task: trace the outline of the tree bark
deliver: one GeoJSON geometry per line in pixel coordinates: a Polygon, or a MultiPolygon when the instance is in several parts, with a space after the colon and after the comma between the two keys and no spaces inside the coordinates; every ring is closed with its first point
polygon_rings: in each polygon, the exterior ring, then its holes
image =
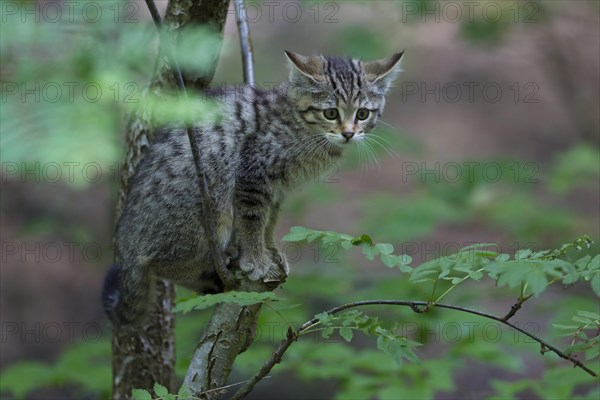
{"type": "MultiPolygon", "coordinates": [[[[112,341],[113,399],[130,399],[133,388],[152,389],[154,383],[158,383],[174,391],[173,380],[175,357],[174,328],[174,317],[171,310],[174,302],[174,287],[169,281],[157,280],[154,297],[144,329],[127,327],[114,328],[112,341]]],[[[176,37],[181,30],[188,27],[208,26],[222,37],[229,4],[229,0],[170,0],[164,20],[165,25],[176,37]]],[[[128,183],[144,153],[151,144],[153,135],[152,110],[144,109],[132,114],[127,127],[127,146],[126,157],[121,170],[121,177],[116,210],[116,220],[121,214],[129,188],[128,183]]],[[[174,84],[169,69],[163,58],[159,55],[158,63],[159,67],[148,90],[144,91],[144,96],[166,97],[173,93],[174,84]]],[[[200,90],[208,86],[214,75],[221,45],[215,52],[212,62],[212,67],[204,71],[184,71],[184,79],[192,88],[200,90]]],[[[120,257],[115,253],[115,262],[120,257]]]]}
{"type": "MultiPolygon", "coordinates": [[[[215,308],[208,324],[193,354],[184,382],[190,394],[196,397],[208,399],[215,398],[222,394],[217,388],[225,386],[236,357],[250,346],[255,337],[257,321],[262,304],[243,306],[232,303],[220,303],[215,308]]],[[[262,282],[252,282],[237,270],[238,286],[231,289],[239,291],[251,291],[258,292],[271,291],[278,287],[286,278],[282,275],[278,276],[276,281],[266,283],[262,282]]]]}

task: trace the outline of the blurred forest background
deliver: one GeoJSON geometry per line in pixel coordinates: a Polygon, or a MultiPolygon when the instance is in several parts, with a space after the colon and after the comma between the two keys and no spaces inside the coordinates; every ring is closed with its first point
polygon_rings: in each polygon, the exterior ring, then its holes
{"type": "MultiPolygon", "coordinates": [[[[413,257],[414,265],[476,242],[494,243],[509,254],[524,247],[553,248],[586,233],[596,242],[588,252],[597,255],[600,236],[600,3],[596,1],[312,1],[246,2],[254,49],[256,82],[264,87],[288,77],[283,50],[374,59],[405,49],[404,71],[389,96],[386,111],[377,131],[376,159],[362,159],[356,150],[349,151],[343,162],[317,176],[288,198],[275,236],[281,238],[294,225],[359,235],[364,232],[413,257]]],[[[134,109],[153,71],[157,48],[156,32],[143,1],[2,1],[1,14],[1,225],[2,259],[0,289],[1,328],[0,361],[1,395],[40,398],[107,398],[110,388],[110,327],[100,308],[99,295],[103,275],[112,259],[113,216],[127,113],[134,109]]],[[[407,335],[425,344],[418,352],[422,363],[399,365],[376,349],[372,339],[358,336],[349,344],[340,339],[304,339],[292,347],[271,377],[260,384],[250,399],[335,398],[503,398],[517,392],[517,398],[566,398],[599,390],[591,378],[550,354],[540,356],[539,347],[512,331],[466,315],[437,311],[420,316],[408,310],[368,310],[400,326],[407,335]]],[[[420,299],[424,293],[401,276],[354,253],[328,248],[284,246],[293,272],[279,294],[296,306],[280,311],[290,323],[301,323],[320,311],[345,302],[371,298],[420,299]]],[[[598,310],[597,298],[586,284],[568,288],[552,287],[514,318],[522,326],[565,346],[552,324],[566,321],[578,309],[598,310]]],[[[270,307],[263,308],[257,342],[240,357],[229,381],[244,380],[258,369],[285,333],[286,322],[270,307]]],[[[511,307],[518,294],[485,281],[470,284],[450,294],[445,300],[501,314],[511,307]]],[[[214,84],[241,82],[241,60],[232,5],[214,84]]],[[[183,374],[208,312],[177,316],[178,373],[183,374]]],[[[179,53],[184,67],[200,66],[211,40],[190,40],[179,53]]],[[[162,13],[168,2],[156,1],[162,13]]]]}

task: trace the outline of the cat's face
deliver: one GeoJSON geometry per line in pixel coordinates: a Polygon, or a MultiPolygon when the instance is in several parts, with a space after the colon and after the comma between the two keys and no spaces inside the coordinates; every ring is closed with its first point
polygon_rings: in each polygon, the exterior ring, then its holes
{"type": "Polygon", "coordinates": [[[367,62],[345,58],[314,56],[308,57],[286,51],[292,65],[290,77],[294,98],[297,103],[299,113],[309,131],[325,137],[329,143],[342,147],[351,142],[364,139],[366,134],[375,126],[385,104],[385,95],[398,73],[402,53],[395,54],[385,59],[367,62]]]}

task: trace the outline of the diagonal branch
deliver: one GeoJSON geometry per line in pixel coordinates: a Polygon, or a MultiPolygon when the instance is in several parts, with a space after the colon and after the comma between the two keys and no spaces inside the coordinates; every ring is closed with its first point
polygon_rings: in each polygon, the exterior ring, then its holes
{"type": "MultiPolygon", "coordinates": [[[[524,334],[540,344],[543,353],[548,351],[552,351],[560,357],[571,362],[577,367],[581,368],[593,377],[598,377],[597,373],[592,370],[572,356],[567,354],[539,337],[509,322],[504,318],[495,315],[464,307],[446,304],[432,304],[428,302],[422,301],[384,300],[369,300],[349,303],[338,306],[325,312],[329,314],[335,314],[351,308],[372,305],[390,305],[410,307],[414,311],[418,313],[426,312],[434,307],[454,310],[475,315],[496,321],[508,326],[524,334]]],[[[298,339],[301,334],[314,325],[319,322],[319,318],[313,318],[302,325],[296,330],[290,327],[288,330],[287,336],[273,353],[270,359],[266,361],[262,368],[250,379],[232,396],[230,400],[237,400],[241,399],[251,392],[255,385],[267,375],[276,364],[280,362],[283,355],[294,341],[298,339]]]]}

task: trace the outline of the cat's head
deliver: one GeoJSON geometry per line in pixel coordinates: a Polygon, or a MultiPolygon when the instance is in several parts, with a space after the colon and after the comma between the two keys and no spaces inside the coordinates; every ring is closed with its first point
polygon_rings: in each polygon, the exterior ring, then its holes
{"type": "Polygon", "coordinates": [[[291,65],[290,81],[293,97],[301,117],[310,131],[323,135],[332,143],[338,146],[342,146],[355,140],[365,139],[365,134],[375,126],[385,104],[385,95],[400,71],[400,62],[404,52],[398,53],[383,59],[372,61],[363,61],[354,59],[323,56],[304,56],[286,51],[291,65]]]}

